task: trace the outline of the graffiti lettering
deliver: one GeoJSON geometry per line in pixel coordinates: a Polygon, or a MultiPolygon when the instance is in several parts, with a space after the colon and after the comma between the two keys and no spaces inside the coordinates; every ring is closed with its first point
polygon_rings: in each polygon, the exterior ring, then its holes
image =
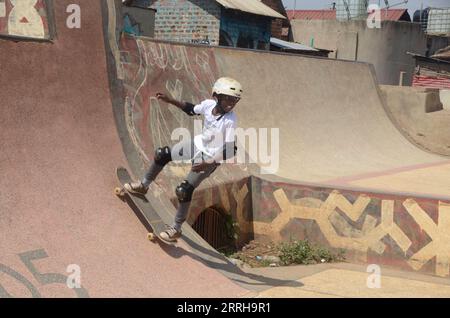
{"type": "MultiPolygon", "coordinates": [[[[25,286],[30,292],[32,297],[35,298],[40,298],[41,296],[37,289],[33,286],[31,282],[19,273],[8,267],[2,264],[0,264],[0,272],[2,272],[6,274],[15,279],[25,286]]],[[[12,298],[13,296],[6,291],[0,283],[0,298],[12,298]]]]}
{"type": "Polygon", "coordinates": [[[155,97],[156,92],[163,92],[175,99],[197,103],[211,96],[211,88],[217,77],[215,67],[212,62],[211,53],[205,49],[205,51],[191,53],[188,47],[147,42],[140,39],[130,39],[128,43],[123,44],[124,49],[130,46],[130,50],[121,52],[123,57],[121,66],[125,71],[127,93],[126,114],[127,124],[131,139],[140,152],[140,156],[146,163],[150,162],[146,154],[153,153],[154,147],[169,145],[174,141],[169,139],[174,128],[189,126],[191,119],[170,105],[163,105],[155,97]],[[158,82],[165,86],[155,86],[154,78],[158,78],[158,82]]]}
{"type": "Polygon", "coordinates": [[[210,45],[210,43],[209,39],[205,38],[207,39],[193,39],[192,38],[191,43],[195,44],[210,45]]]}
{"type": "MultiPolygon", "coordinates": [[[[33,261],[48,258],[48,255],[44,249],[40,249],[19,254],[19,258],[33,276],[36,281],[42,286],[53,284],[60,284],[67,288],[66,282],[68,278],[64,275],[56,273],[43,273],[38,270],[33,263],[33,261]]],[[[29,290],[33,298],[39,298],[41,295],[33,284],[21,274],[6,266],[7,265],[0,264],[0,272],[3,272],[8,275],[17,280],[29,290]]],[[[81,286],[78,288],[73,290],[78,298],[85,298],[89,297],[87,290],[81,286]]],[[[0,298],[5,298],[14,297],[9,293],[8,293],[4,287],[0,283],[0,298]]]]}

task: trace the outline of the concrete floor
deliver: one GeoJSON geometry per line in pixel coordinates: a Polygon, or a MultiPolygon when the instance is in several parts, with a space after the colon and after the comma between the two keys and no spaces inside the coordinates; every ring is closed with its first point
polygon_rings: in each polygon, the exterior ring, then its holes
{"type": "Polygon", "coordinates": [[[443,278],[409,272],[394,270],[381,266],[380,288],[369,288],[367,282],[375,282],[371,279],[374,272],[367,273],[367,265],[340,263],[336,264],[326,264],[303,266],[296,266],[273,268],[257,268],[244,270],[250,274],[264,276],[279,280],[292,281],[284,286],[255,286],[253,297],[270,298],[274,297],[301,298],[389,298],[395,297],[404,298],[445,298],[450,297],[450,280],[443,278]]]}

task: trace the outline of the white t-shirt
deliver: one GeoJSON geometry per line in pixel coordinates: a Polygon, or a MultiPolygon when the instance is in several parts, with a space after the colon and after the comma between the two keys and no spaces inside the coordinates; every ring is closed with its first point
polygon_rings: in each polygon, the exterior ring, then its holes
{"type": "Polygon", "coordinates": [[[216,100],[210,100],[208,99],[195,106],[193,111],[197,114],[202,114],[204,118],[202,134],[194,137],[194,142],[197,148],[209,156],[216,159],[222,158],[223,152],[223,146],[228,142],[234,142],[234,136],[235,138],[234,130],[237,126],[237,118],[235,112],[229,112],[225,114],[216,116],[211,113],[217,104],[216,100]]]}

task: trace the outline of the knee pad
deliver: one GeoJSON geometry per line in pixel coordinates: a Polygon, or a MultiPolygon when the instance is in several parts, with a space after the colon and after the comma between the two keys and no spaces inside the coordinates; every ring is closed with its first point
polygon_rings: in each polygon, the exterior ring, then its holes
{"type": "Polygon", "coordinates": [[[162,148],[158,148],[155,152],[155,157],[154,162],[159,165],[162,166],[163,166],[172,161],[171,152],[170,148],[166,146],[167,147],[162,148]]]}
{"type": "Polygon", "coordinates": [[[192,198],[193,193],[195,189],[187,180],[185,180],[177,187],[175,192],[179,202],[183,203],[186,202],[190,202],[192,198]]]}

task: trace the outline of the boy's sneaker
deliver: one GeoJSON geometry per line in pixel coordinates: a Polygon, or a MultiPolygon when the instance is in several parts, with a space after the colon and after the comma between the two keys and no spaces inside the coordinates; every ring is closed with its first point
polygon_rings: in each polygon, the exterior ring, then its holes
{"type": "Polygon", "coordinates": [[[137,182],[126,183],[124,186],[125,189],[130,192],[133,193],[145,195],[148,191],[148,187],[144,186],[141,181],[135,181],[137,182]]]}
{"type": "Polygon", "coordinates": [[[172,227],[170,227],[165,231],[160,233],[160,237],[164,240],[169,242],[173,242],[177,241],[177,239],[181,237],[182,233],[182,231],[179,231],[172,227]]]}

